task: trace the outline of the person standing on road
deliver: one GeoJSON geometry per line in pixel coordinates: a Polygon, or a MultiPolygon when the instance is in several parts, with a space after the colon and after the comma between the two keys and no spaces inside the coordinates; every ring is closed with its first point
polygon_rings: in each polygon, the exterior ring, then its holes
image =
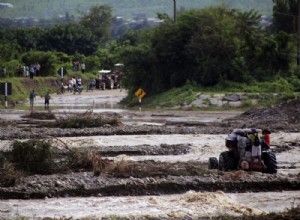
{"type": "Polygon", "coordinates": [[[76,81],[75,77],[73,75],[72,79],[73,91],[75,90],[77,82],[76,81]]]}
{"type": "Polygon", "coordinates": [[[49,101],[51,98],[50,93],[49,95],[49,90],[45,96],[45,110],[49,110],[49,101]]]}
{"type": "Polygon", "coordinates": [[[77,86],[80,87],[82,86],[82,81],[80,76],[78,76],[77,79],[77,86]]]}
{"type": "Polygon", "coordinates": [[[35,71],[34,65],[30,65],[29,69],[30,79],[33,79],[35,71]]]}
{"type": "Polygon", "coordinates": [[[40,76],[40,74],[41,66],[38,62],[35,67],[36,67],[36,76],[40,76]]]}
{"type": "Polygon", "coordinates": [[[85,63],[82,63],[81,66],[81,72],[84,73],[85,73],[85,63]]]}
{"type": "Polygon", "coordinates": [[[30,104],[30,110],[33,111],[34,100],[36,97],[35,91],[32,89],[30,92],[29,96],[30,104]]]}

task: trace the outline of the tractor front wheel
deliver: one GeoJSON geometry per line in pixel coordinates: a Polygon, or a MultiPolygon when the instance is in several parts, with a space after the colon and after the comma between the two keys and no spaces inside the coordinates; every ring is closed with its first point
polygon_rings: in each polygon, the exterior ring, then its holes
{"type": "Polygon", "coordinates": [[[276,157],[274,153],[270,151],[265,151],[267,152],[262,152],[262,160],[263,160],[266,167],[267,167],[265,171],[263,172],[271,174],[277,173],[277,162],[276,157]]]}
{"type": "Polygon", "coordinates": [[[218,164],[218,159],[215,157],[210,157],[209,160],[208,165],[208,169],[218,169],[219,163],[218,164]]]}
{"type": "Polygon", "coordinates": [[[226,171],[232,170],[236,170],[237,166],[237,161],[236,159],[233,151],[225,151],[227,152],[222,152],[219,157],[219,170],[226,171]]]}

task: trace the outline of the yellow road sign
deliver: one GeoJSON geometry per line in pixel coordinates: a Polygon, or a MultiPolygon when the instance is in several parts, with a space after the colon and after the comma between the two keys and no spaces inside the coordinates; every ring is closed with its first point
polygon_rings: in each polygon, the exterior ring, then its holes
{"type": "Polygon", "coordinates": [[[147,94],[142,90],[144,89],[140,88],[135,92],[135,96],[139,98],[140,99],[141,99],[147,94]]]}

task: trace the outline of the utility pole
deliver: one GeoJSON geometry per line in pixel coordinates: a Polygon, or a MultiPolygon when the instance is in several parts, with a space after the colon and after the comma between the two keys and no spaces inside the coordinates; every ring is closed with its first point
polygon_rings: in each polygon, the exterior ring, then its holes
{"type": "MultiPolygon", "coordinates": [[[[174,15],[174,24],[176,21],[176,0],[173,0],[174,6],[174,13],[173,11],[174,15]]],[[[299,0],[298,2],[300,2],[299,0]]]]}
{"type": "Polygon", "coordinates": [[[300,66],[300,0],[298,0],[298,7],[297,22],[297,26],[298,38],[297,53],[297,66],[300,66]]]}

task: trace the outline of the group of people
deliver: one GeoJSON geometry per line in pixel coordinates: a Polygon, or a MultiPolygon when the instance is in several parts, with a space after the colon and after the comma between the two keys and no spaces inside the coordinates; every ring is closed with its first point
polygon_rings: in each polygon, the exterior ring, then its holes
{"type": "Polygon", "coordinates": [[[252,168],[255,159],[258,159],[259,164],[260,164],[265,168],[266,168],[266,164],[265,166],[263,159],[262,161],[262,147],[267,148],[269,148],[270,142],[270,131],[266,129],[263,130],[254,128],[248,129],[250,128],[245,128],[243,129],[234,129],[232,133],[230,133],[226,139],[226,146],[229,148],[233,148],[231,147],[236,146],[239,160],[238,162],[238,166],[239,166],[243,165],[241,163],[246,154],[248,150],[251,154],[250,168],[252,168]]]}
{"type": "MultiPolygon", "coordinates": [[[[76,91],[79,93],[81,92],[82,88],[82,80],[80,76],[76,77],[78,78],[73,77],[67,81],[67,88],[69,92],[73,92],[72,91],[74,92],[74,95],[76,91]],[[76,90],[80,90],[80,92],[76,90]]],[[[30,108],[32,112],[33,110],[34,101],[36,98],[36,94],[34,89],[33,88],[30,92],[29,96],[30,104],[30,108]]],[[[45,110],[49,110],[49,104],[51,97],[49,91],[44,95],[45,103],[45,110]]],[[[64,91],[64,85],[62,81],[61,89],[64,91]]]]}
{"type": "MultiPolygon", "coordinates": [[[[36,94],[34,89],[32,89],[29,94],[30,106],[30,110],[33,111],[34,101],[36,98],[36,94]]],[[[51,98],[49,90],[44,96],[45,102],[44,101],[44,106],[45,110],[49,110],[49,103],[51,98]]]]}
{"type": "MultiPolygon", "coordinates": [[[[16,75],[22,77],[30,77],[31,80],[35,76],[39,76],[40,74],[41,69],[41,65],[38,63],[29,66],[23,65],[18,65],[17,68],[16,75]]],[[[62,94],[63,93],[64,93],[66,89],[67,91],[76,93],[76,92],[80,93],[82,90],[82,80],[80,76],[76,78],[73,76],[71,79],[67,80],[66,85],[63,81],[63,77],[62,80],[60,89],[62,94]]],[[[85,64],[83,63],[79,63],[81,62],[77,60],[73,62],[73,69],[75,72],[81,70],[82,73],[86,72],[85,71],[85,64]]],[[[36,94],[34,89],[33,88],[30,92],[29,96],[30,104],[30,109],[33,111],[34,100],[36,99],[36,94]]],[[[45,101],[45,110],[49,110],[49,104],[51,97],[49,92],[48,92],[44,95],[45,101]]],[[[63,76],[66,75],[66,71],[64,68],[63,76]]],[[[61,74],[61,69],[59,69],[57,73],[61,74]]],[[[5,76],[6,74],[6,70],[4,66],[3,69],[5,72],[5,76]]],[[[1,73],[3,72],[2,70],[1,73]]]]}
{"type": "Polygon", "coordinates": [[[73,76],[71,79],[67,80],[66,85],[62,82],[62,88],[61,88],[63,93],[66,89],[69,92],[74,92],[77,88],[82,89],[82,80],[80,76],[79,76],[76,78],[73,76]]]}
{"type": "Polygon", "coordinates": [[[24,66],[18,65],[17,68],[16,75],[20,77],[30,77],[28,78],[33,79],[34,76],[39,76],[40,74],[41,69],[41,65],[38,63],[34,64],[29,65],[31,66],[22,65],[24,66]]]}
{"type": "Polygon", "coordinates": [[[85,63],[80,63],[80,61],[78,60],[74,61],[73,62],[73,71],[75,72],[81,70],[82,73],[86,72],[85,71],[85,63]]]}

